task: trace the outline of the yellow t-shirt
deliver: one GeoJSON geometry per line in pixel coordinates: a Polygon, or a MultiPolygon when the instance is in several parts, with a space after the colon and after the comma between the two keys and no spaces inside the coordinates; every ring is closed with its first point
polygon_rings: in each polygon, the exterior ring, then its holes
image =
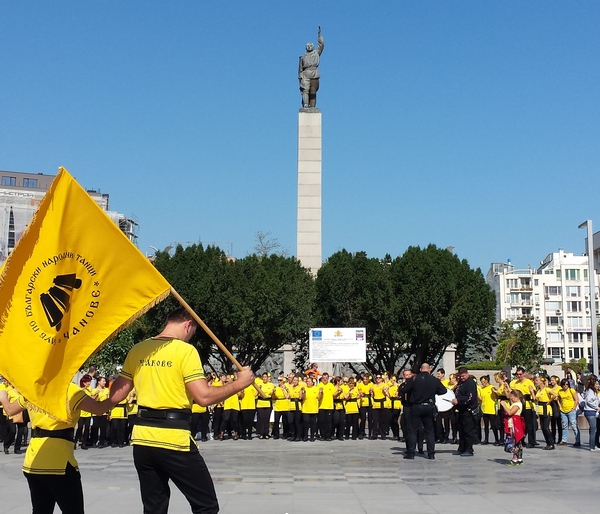
{"type": "Polygon", "coordinates": [[[288,389],[290,396],[290,410],[295,411],[301,411],[302,409],[301,403],[299,400],[300,391],[303,387],[307,387],[299,383],[297,386],[290,385],[288,389]]]}
{"type": "Polygon", "coordinates": [[[373,385],[371,390],[372,392],[372,409],[377,410],[385,408],[385,404],[386,396],[383,390],[386,385],[382,383],[381,385],[375,384],[373,385]]]}
{"type": "Polygon", "coordinates": [[[268,398],[262,398],[260,395],[257,397],[256,408],[268,408],[272,406],[270,398],[275,387],[274,383],[268,382],[264,383],[261,379],[257,384],[263,393],[268,398]]]}
{"type": "Polygon", "coordinates": [[[286,412],[290,410],[290,400],[284,395],[288,390],[286,385],[284,385],[285,391],[282,388],[278,386],[274,388],[274,400],[273,405],[274,411],[281,412],[286,412]]]}
{"type": "Polygon", "coordinates": [[[550,398],[549,394],[550,389],[547,387],[537,390],[536,395],[536,399],[538,403],[537,410],[538,415],[547,416],[552,416],[552,409],[550,405],[550,398]]]}
{"type": "MultiPolygon", "coordinates": [[[[511,389],[515,389],[519,391],[525,396],[531,396],[530,386],[535,390],[534,383],[529,379],[525,379],[522,383],[516,379],[510,383],[511,389]]],[[[524,408],[527,409],[533,409],[533,402],[530,400],[526,400],[524,408]]]]}
{"type": "MultiPolygon", "coordinates": [[[[80,418],[89,418],[93,415],[87,411],[81,410],[80,414],[80,418]]],[[[84,389],[83,389],[88,396],[92,396],[93,395],[93,391],[91,387],[89,386],[88,386],[84,389]]]]}
{"type": "Polygon", "coordinates": [[[393,383],[390,387],[388,391],[391,401],[391,408],[394,410],[400,410],[402,406],[401,407],[401,402],[398,397],[398,392],[399,386],[397,383],[393,383]]]}
{"type": "Polygon", "coordinates": [[[302,403],[302,410],[303,414],[317,414],[319,410],[319,404],[318,397],[319,391],[318,386],[314,385],[311,387],[305,386],[305,394],[304,399],[302,403]]]}
{"type": "MultiPolygon", "coordinates": [[[[68,462],[77,470],[78,465],[74,455],[74,443],[65,439],[42,437],[31,437],[29,445],[26,452],[22,469],[24,473],[43,475],[64,475],[68,462]]],[[[27,402],[21,395],[18,399],[19,405],[23,408],[28,408],[32,429],[59,430],[73,428],[77,425],[80,414],[79,404],[86,398],[86,392],[76,384],[70,382],[67,394],[68,407],[71,414],[71,422],[57,421],[27,402]]]]}
{"type": "MultiPolygon", "coordinates": [[[[337,410],[344,410],[344,398],[349,389],[347,385],[342,383],[339,387],[339,388],[341,392],[339,393],[337,397],[334,397],[334,409],[337,410]]],[[[336,391],[337,393],[337,388],[336,391]]]]}
{"type": "Polygon", "coordinates": [[[234,410],[239,411],[240,409],[239,395],[236,393],[225,399],[223,407],[224,407],[224,410],[234,410]]]}
{"type": "MultiPolygon", "coordinates": [[[[198,351],[191,345],[178,339],[163,339],[151,338],[135,345],[129,352],[120,375],[134,383],[137,392],[138,406],[153,409],[191,409],[193,400],[186,387],[186,383],[205,378],[198,351]]],[[[169,449],[179,451],[189,451],[191,444],[196,444],[189,430],[184,429],[144,426],[135,424],[132,433],[131,444],[169,449]]]]}
{"type": "Polygon", "coordinates": [[[566,391],[561,387],[557,393],[560,399],[559,403],[561,412],[566,413],[572,411],[575,405],[575,400],[573,396],[577,392],[572,388],[567,389],[566,391]]]}
{"type": "Polygon", "coordinates": [[[350,387],[345,396],[345,400],[344,405],[346,415],[347,414],[359,414],[358,401],[359,393],[358,388],[355,386],[350,389],[350,387]]]}
{"type": "Polygon", "coordinates": [[[240,410],[254,410],[256,407],[256,397],[258,393],[255,387],[252,384],[248,386],[243,390],[243,396],[240,401],[240,410]]]}
{"type": "Polygon", "coordinates": [[[204,413],[207,411],[207,407],[205,407],[195,403],[193,403],[192,408],[192,413],[204,413]]]}
{"type": "Polygon", "coordinates": [[[319,409],[328,410],[333,410],[334,406],[333,395],[336,391],[336,387],[330,382],[326,383],[328,384],[321,383],[317,385],[317,388],[322,390],[323,392],[322,398],[319,404],[319,409]]]}
{"type": "Polygon", "coordinates": [[[370,403],[370,392],[373,385],[370,381],[366,384],[362,381],[357,384],[358,391],[362,393],[363,397],[359,401],[359,407],[368,407],[370,403]]]}
{"type": "Polygon", "coordinates": [[[481,404],[481,409],[484,414],[496,414],[496,402],[492,397],[493,389],[493,385],[489,385],[480,388],[480,394],[482,399],[481,404]]]}

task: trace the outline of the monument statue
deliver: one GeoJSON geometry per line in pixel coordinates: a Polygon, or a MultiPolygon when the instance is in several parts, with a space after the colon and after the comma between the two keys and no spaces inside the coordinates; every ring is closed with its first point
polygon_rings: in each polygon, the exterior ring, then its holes
{"type": "Polygon", "coordinates": [[[299,62],[298,77],[300,85],[300,89],[302,96],[302,104],[303,108],[312,108],[316,107],[316,94],[319,88],[319,83],[320,75],[318,69],[320,56],[324,48],[324,41],[321,34],[321,29],[319,25],[318,30],[318,46],[315,51],[312,41],[306,45],[306,53],[299,58],[299,62]]]}

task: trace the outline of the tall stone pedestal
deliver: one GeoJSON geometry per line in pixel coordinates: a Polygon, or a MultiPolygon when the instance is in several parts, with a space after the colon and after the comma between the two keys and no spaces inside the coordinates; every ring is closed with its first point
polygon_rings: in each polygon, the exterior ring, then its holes
{"type": "Polygon", "coordinates": [[[297,257],[305,268],[309,268],[315,276],[322,263],[322,207],[321,203],[322,171],[322,129],[321,112],[315,108],[302,108],[299,113],[298,120],[298,203],[297,226],[297,257]]]}

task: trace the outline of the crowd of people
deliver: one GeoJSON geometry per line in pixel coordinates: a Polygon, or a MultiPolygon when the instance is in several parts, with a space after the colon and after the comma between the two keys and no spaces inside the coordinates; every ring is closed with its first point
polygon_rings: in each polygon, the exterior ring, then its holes
{"type": "MultiPolygon", "coordinates": [[[[269,373],[262,373],[253,384],[217,404],[208,407],[192,404],[191,431],[198,441],[218,440],[279,439],[294,441],[378,439],[410,442],[410,421],[416,413],[418,428],[415,445],[408,450],[413,454],[416,447],[422,455],[427,433],[432,433],[436,444],[458,444],[460,453],[471,452],[473,444],[504,446],[508,419],[513,404],[521,403],[518,413],[524,420],[524,447],[537,447],[536,433],[541,427],[546,451],[567,444],[569,427],[574,433],[573,447],[581,447],[581,436],[577,421],[578,415],[584,415],[590,428],[588,446],[592,452],[600,447],[600,432],[596,430],[599,387],[597,377],[589,374],[584,383],[580,375],[576,383],[569,372],[564,378],[533,376],[518,367],[514,380],[508,381],[505,372],[495,373],[493,386],[488,375],[482,376],[479,385],[466,371],[466,377],[476,384],[476,395],[469,399],[469,410],[479,406],[481,421],[474,419],[475,435],[469,440],[469,430],[460,437],[461,409],[460,404],[446,410],[430,413],[422,398],[411,398],[410,385],[417,375],[409,370],[402,371],[400,380],[396,375],[366,373],[349,377],[331,376],[314,366],[302,374],[279,374],[274,383],[269,373]]],[[[90,448],[121,447],[128,445],[138,412],[136,393],[134,388],[126,398],[107,412],[99,415],[82,410],[73,439],[74,447],[86,450],[90,448]]],[[[5,453],[22,453],[29,440],[29,417],[27,409],[11,418],[0,409],[0,437],[5,453]]],[[[96,369],[91,367],[78,384],[87,395],[98,401],[107,399],[113,377],[96,376],[96,369]]],[[[460,391],[461,373],[452,373],[446,378],[444,369],[437,369],[436,376],[443,387],[452,391],[460,391]]],[[[219,387],[236,380],[236,375],[210,373],[206,378],[210,387],[219,387]]],[[[13,390],[4,379],[0,389],[13,390]]],[[[8,395],[16,398],[17,392],[8,395]]]]}

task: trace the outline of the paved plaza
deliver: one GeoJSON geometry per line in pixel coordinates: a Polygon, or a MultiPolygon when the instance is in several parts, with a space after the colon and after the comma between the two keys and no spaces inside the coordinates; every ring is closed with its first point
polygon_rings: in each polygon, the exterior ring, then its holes
{"type": "MultiPolygon", "coordinates": [[[[404,444],[393,441],[291,442],[282,440],[212,441],[200,444],[200,449],[212,473],[223,514],[297,514],[311,512],[334,514],[443,513],[505,513],[594,512],[599,503],[600,452],[589,452],[586,444],[588,431],[582,431],[583,448],[559,447],[553,451],[543,451],[541,446],[524,452],[524,467],[505,467],[508,456],[501,447],[477,445],[475,457],[452,456],[455,445],[437,445],[436,460],[430,461],[417,454],[412,461],[402,460],[404,444]]],[[[131,448],[76,450],[82,475],[87,514],[126,513],[142,513],[137,477],[133,464],[131,448]]],[[[31,512],[27,483],[21,472],[22,455],[0,454],[0,511],[4,514],[23,514],[31,512]]],[[[173,486],[170,513],[190,513],[188,503],[173,486]]]]}

